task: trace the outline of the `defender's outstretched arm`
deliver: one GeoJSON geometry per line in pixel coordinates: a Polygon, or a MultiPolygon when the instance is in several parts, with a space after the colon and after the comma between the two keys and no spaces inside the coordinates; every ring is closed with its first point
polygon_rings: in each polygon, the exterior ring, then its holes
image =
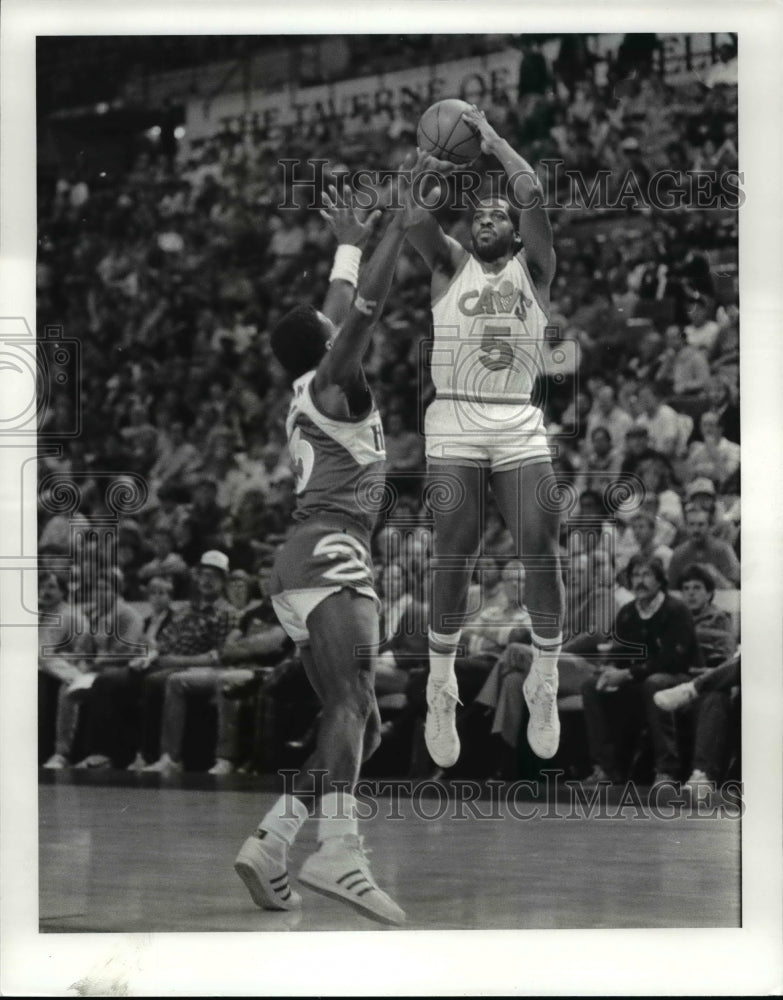
{"type": "MultiPolygon", "coordinates": [[[[355,267],[357,275],[362,250],[376,227],[381,215],[379,209],[368,214],[356,209],[351,189],[347,184],[339,194],[334,185],[329,185],[329,195],[322,195],[324,207],[319,211],[337,238],[338,246],[335,261],[337,265],[341,253],[346,253],[346,259],[342,266],[355,267]]],[[[332,273],[328,290],[321,311],[339,328],[347,318],[357,285],[334,274],[340,270],[336,265],[332,273]]]]}
{"type": "Polygon", "coordinates": [[[425,154],[419,154],[414,164],[409,163],[410,181],[402,175],[402,208],[395,211],[392,219],[370,260],[365,266],[360,277],[357,292],[346,319],[331,348],[318,367],[314,389],[318,391],[330,384],[345,386],[364,380],[362,361],[369,345],[372,328],[383,310],[394,276],[396,261],[407,232],[430,216],[427,203],[417,204],[414,197],[417,177],[424,172],[434,170],[433,159],[425,154]]]}

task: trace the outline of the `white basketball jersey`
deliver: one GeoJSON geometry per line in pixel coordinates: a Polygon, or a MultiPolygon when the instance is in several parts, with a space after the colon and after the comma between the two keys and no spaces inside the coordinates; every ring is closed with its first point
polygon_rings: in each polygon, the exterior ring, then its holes
{"type": "Polygon", "coordinates": [[[488,273],[470,253],[453,277],[447,289],[432,305],[434,336],[431,371],[437,397],[464,400],[473,403],[524,403],[529,401],[536,376],[544,371],[542,348],[548,320],[522,256],[514,256],[499,273],[488,273]]]}

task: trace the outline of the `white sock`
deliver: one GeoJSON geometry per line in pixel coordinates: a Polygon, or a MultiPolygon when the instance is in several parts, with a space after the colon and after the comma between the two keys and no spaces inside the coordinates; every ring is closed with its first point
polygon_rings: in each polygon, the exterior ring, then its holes
{"type": "Polygon", "coordinates": [[[308,817],[308,811],[302,801],[291,795],[283,795],[278,799],[259,824],[258,832],[263,831],[273,833],[291,845],[303,823],[308,817]]]}
{"type": "Polygon", "coordinates": [[[320,802],[320,813],[318,821],[318,841],[324,841],[330,838],[341,838],[346,835],[357,835],[358,831],[357,804],[355,798],[347,793],[334,792],[323,795],[320,802]]]}
{"type": "Polygon", "coordinates": [[[428,635],[429,655],[429,678],[438,685],[442,685],[452,680],[456,683],[456,676],[454,666],[461,634],[461,630],[451,634],[434,633],[430,628],[428,635]]]}
{"type": "Polygon", "coordinates": [[[533,654],[531,670],[536,672],[539,677],[557,684],[558,676],[558,661],[562,647],[562,634],[558,633],[557,637],[549,638],[541,638],[532,632],[533,654]]]}

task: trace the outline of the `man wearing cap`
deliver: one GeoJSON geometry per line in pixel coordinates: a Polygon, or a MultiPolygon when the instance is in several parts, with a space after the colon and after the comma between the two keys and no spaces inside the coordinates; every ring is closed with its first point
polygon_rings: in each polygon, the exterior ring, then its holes
{"type": "Polygon", "coordinates": [[[161,647],[157,662],[158,671],[148,677],[145,684],[144,725],[148,735],[157,703],[163,695],[160,758],[143,770],[166,774],[182,771],[181,755],[184,732],[187,698],[191,694],[215,697],[222,677],[220,652],[226,639],[238,622],[238,612],[224,597],[229,564],[228,557],[221,551],[209,550],[202,555],[197,572],[198,596],[189,609],[177,622],[170,641],[161,647]]]}
{"type": "MultiPolygon", "coordinates": [[[[686,567],[696,564],[705,568],[711,573],[717,589],[737,589],[740,585],[740,564],[734,551],[728,543],[712,536],[713,515],[697,503],[692,502],[686,507],[685,524],[688,539],[674,549],[669,568],[669,577],[674,580],[679,579],[686,567]]],[[[703,478],[692,481],[686,493],[687,499],[692,501],[704,492],[714,497],[716,489],[709,479],[703,478]]]]}
{"type": "Polygon", "coordinates": [[[738,536],[741,510],[740,499],[737,495],[729,507],[723,498],[718,496],[715,484],[705,473],[695,477],[688,485],[685,492],[686,507],[697,507],[707,512],[710,518],[711,536],[725,541],[733,546],[738,536]]]}

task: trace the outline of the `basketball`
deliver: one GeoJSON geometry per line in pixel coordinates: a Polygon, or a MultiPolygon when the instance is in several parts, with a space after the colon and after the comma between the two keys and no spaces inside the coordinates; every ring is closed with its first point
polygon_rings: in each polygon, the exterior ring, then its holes
{"type": "Polygon", "coordinates": [[[470,110],[471,106],[460,99],[444,99],[430,106],[422,115],[419,121],[417,131],[417,144],[422,151],[431,153],[437,158],[447,160],[456,164],[467,164],[476,158],[481,150],[481,142],[479,134],[474,127],[461,119],[463,111],[470,110]]]}

